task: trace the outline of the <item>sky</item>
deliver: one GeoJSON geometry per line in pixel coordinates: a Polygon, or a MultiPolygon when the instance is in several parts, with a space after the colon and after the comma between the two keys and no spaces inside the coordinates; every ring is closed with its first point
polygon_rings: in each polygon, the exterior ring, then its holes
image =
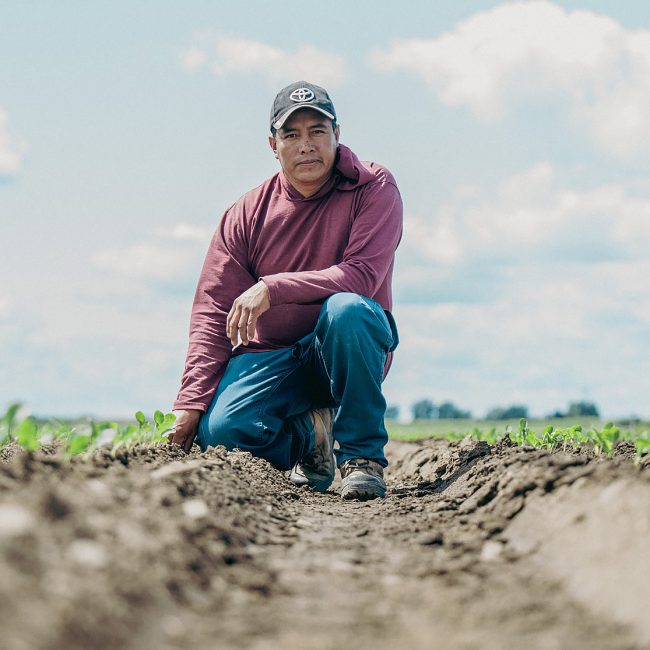
{"type": "Polygon", "coordinates": [[[532,414],[542,416],[578,400],[595,401],[604,417],[650,416],[650,14],[646,0],[575,2],[412,1],[303,3],[138,0],[40,2],[13,0],[0,5],[0,409],[19,400],[37,415],[126,417],[137,411],[171,410],[184,366],[192,295],[210,238],[227,206],[278,170],[267,140],[269,107],[280,87],[301,78],[326,86],[336,106],[343,142],[361,158],[385,164],[396,177],[404,202],[404,235],[396,256],[393,305],[401,341],[383,390],[389,404],[398,405],[404,418],[415,400],[450,401],[480,417],[491,407],[525,403],[532,414]]]}

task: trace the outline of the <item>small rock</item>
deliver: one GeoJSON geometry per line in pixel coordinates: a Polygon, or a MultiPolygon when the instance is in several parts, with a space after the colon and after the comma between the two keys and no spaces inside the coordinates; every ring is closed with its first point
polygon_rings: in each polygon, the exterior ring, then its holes
{"type": "Polygon", "coordinates": [[[102,498],[107,498],[111,496],[111,490],[109,486],[103,481],[98,479],[88,479],[85,484],[86,489],[95,496],[102,498]]]}
{"type": "Polygon", "coordinates": [[[35,522],[31,513],[23,507],[12,504],[4,504],[0,506],[0,539],[5,538],[17,537],[26,533],[32,528],[35,522]]]}
{"type": "Polygon", "coordinates": [[[184,502],[183,501],[182,508],[184,515],[191,519],[198,519],[207,516],[209,513],[209,509],[206,503],[200,499],[192,499],[184,502]]]}
{"type": "Polygon", "coordinates": [[[503,551],[503,546],[501,543],[491,540],[487,540],[483,545],[480,556],[481,561],[490,562],[498,559],[501,555],[503,551]]]}
{"type": "Polygon", "coordinates": [[[431,531],[425,533],[418,536],[416,540],[418,544],[423,545],[444,545],[444,539],[442,533],[437,531],[431,531]]]}
{"type": "Polygon", "coordinates": [[[295,523],[295,527],[296,526],[300,528],[308,528],[313,527],[314,524],[310,521],[306,519],[302,518],[298,518],[295,523]]]}
{"type": "Polygon", "coordinates": [[[78,564],[86,567],[99,569],[104,567],[108,560],[108,555],[104,546],[94,541],[86,539],[77,539],[70,544],[67,551],[68,558],[74,561],[78,564]]]}

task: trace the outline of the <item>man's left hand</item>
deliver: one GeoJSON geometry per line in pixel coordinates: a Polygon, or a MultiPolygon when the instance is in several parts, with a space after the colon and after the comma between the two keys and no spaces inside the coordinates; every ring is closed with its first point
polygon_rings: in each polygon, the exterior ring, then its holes
{"type": "Polygon", "coordinates": [[[226,332],[233,346],[237,345],[237,337],[238,333],[244,346],[248,345],[250,339],[254,337],[256,323],[259,317],[271,307],[269,291],[264,281],[260,281],[235,299],[227,317],[226,332]]]}

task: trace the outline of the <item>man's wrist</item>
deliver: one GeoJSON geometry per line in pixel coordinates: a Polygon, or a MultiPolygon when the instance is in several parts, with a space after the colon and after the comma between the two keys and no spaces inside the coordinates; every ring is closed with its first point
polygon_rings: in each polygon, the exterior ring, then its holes
{"type": "Polygon", "coordinates": [[[274,287],[267,277],[258,277],[258,282],[262,283],[266,289],[268,299],[271,306],[276,306],[276,299],[274,287]]]}
{"type": "Polygon", "coordinates": [[[177,416],[177,420],[183,417],[186,419],[198,420],[203,415],[203,411],[196,409],[191,409],[179,408],[174,410],[171,412],[177,416]]]}

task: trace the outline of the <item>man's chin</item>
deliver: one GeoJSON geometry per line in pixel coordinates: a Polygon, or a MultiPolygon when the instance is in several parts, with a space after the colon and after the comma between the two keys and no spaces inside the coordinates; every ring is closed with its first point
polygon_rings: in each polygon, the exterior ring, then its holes
{"type": "Polygon", "coordinates": [[[299,181],[303,183],[316,183],[320,181],[324,180],[322,173],[315,173],[315,171],[312,173],[308,173],[304,172],[295,174],[295,178],[299,181]]]}

